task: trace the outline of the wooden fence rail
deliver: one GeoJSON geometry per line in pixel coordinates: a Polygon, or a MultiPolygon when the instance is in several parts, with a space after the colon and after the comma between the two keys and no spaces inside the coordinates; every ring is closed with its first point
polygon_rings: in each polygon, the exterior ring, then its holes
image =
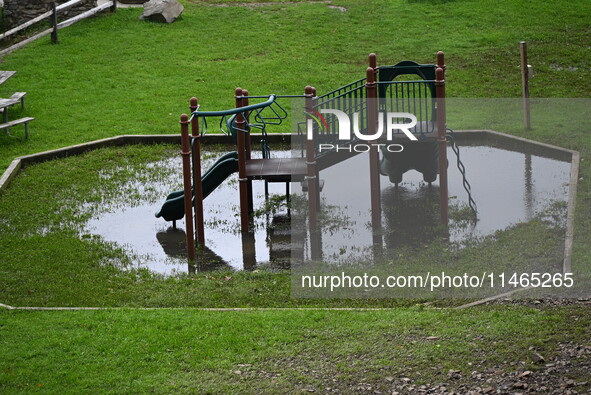
{"type": "Polygon", "coordinates": [[[113,12],[116,10],[117,4],[116,0],[109,1],[99,6],[93,8],[67,20],[57,24],[57,13],[80,3],[85,0],[72,0],[57,6],[52,2],[52,9],[14,28],[9,30],[4,33],[0,34],[0,41],[47,18],[50,18],[52,26],[51,28],[38,33],[22,41],[0,51],[0,55],[6,54],[22,47],[38,39],[47,35],[52,34],[52,40],[54,43],[58,41],[57,32],[59,29],[67,27],[79,21],[96,14],[108,8],[113,12]]]}

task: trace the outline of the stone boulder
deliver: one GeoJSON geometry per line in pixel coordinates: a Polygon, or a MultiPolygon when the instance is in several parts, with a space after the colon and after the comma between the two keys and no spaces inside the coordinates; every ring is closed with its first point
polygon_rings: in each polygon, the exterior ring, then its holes
{"type": "Polygon", "coordinates": [[[151,0],[144,4],[144,10],[140,18],[142,20],[149,20],[164,23],[172,23],[180,16],[184,9],[184,7],[176,0],[151,0]]]}

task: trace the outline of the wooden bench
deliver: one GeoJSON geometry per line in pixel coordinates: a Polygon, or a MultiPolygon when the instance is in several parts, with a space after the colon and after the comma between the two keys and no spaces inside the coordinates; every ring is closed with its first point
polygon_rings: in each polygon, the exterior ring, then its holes
{"type": "Polygon", "coordinates": [[[15,92],[9,99],[20,100],[21,104],[21,108],[24,109],[25,107],[25,97],[27,94],[27,92],[15,92]]]}
{"type": "Polygon", "coordinates": [[[28,124],[29,122],[34,120],[36,118],[30,117],[26,117],[24,118],[18,119],[0,124],[0,129],[4,129],[8,135],[9,131],[9,128],[20,124],[25,124],[25,138],[28,138],[29,131],[28,128],[28,124]]]}

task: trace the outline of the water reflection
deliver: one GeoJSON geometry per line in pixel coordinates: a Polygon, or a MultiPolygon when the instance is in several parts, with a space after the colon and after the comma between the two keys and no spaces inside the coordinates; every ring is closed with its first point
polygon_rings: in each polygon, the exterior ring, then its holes
{"type": "MultiPolygon", "coordinates": [[[[187,253],[186,234],[184,230],[172,227],[156,233],[156,237],[166,255],[171,258],[175,258],[186,261],[187,253]]],[[[220,269],[231,269],[231,267],[225,262],[223,258],[206,246],[196,249],[196,265],[188,264],[188,270],[191,274],[198,271],[208,271],[220,269]]]]}
{"type": "MultiPolygon", "coordinates": [[[[547,212],[556,212],[556,208],[567,201],[570,170],[570,155],[538,146],[529,149],[527,145],[491,139],[484,141],[471,141],[461,147],[461,157],[466,169],[473,196],[479,208],[477,222],[470,214],[462,176],[456,166],[456,155],[448,149],[449,166],[448,171],[451,220],[448,229],[443,229],[439,222],[439,188],[437,182],[427,185],[417,171],[408,171],[397,188],[387,177],[381,176],[382,228],[378,238],[369,225],[371,221],[369,183],[369,157],[365,154],[360,154],[321,172],[320,177],[326,180],[322,196],[324,207],[331,207],[347,220],[336,233],[331,229],[324,228],[322,232],[322,255],[324,260],[336,263],[358,259],[367,259],[380,253],[375,248],[382,238],[385,250],[422,247],[437,239],[443,239],[462,244],[471,238],[485,236],[519,223],[529,221],[538,216],[545,216],[547,212]]],[[[313,259],[311,245],[306,250],[306,259],[313,259]]]]}
{"type": "MultiPolygon", "coordinates": [[[[381,177],[382,217],[383,230],[378,237],[371,231],[368,158],[362,154],[321,172],[319,177],[326,181],[321,195],[323,209],[329,211],[329,223],[318,236],[320,251],[315,252],[328,262],[355,259],[366,254],[375,254],[374,245],[381,244],[387,251],[404,247],[415,248],[442,237],[456,243],[474,236],[487,235],[521,222],[530,220],[551,207],[554,202],[566,202],[570,170],[568,158],[538,150],[530,151],[494,141],[475,141],[461,146],[461,154],[479,211],[478,223],[459,227],[456,219],[451,221],[449,236],[439,227],[438,194],[437,181],[430,186],[423,182],[420,174],[412,171],[405,173],[403,182],[396,188],[386,177],[381,177]]],[[[255,219],[255,232],[243,236],[239,231],[237,176],[231,176],[205,200],[206,245],[201,248],[198,267],[191,268],[187,266],[184,221],[178,221],[177,230],[154,215],[166,194],[182,184],[180,170],[176,177],[149,186],[163,192],[159,200],[134,201],[133,207],[113,202],[87,224],[86,232],[97,234],[139,256],[138,265],[163,274],[225,268],[236,270],[252,270],[259,267],[288,268],[293,260],[310,259],[312,242],[306,231],[306,219],[293,213],[289,216],[285,205],[279,205],[267,214],[258,215],[255,219]]],[[[455,156],[449,150],[449,192],[452,211],[465,207],[466,194],[463,188],[461,175],[455,167],[455,156]]],[[[255,211],[265,207],[265,183],[256,180],[253,185],[255,211]]],[[[283,182],[268,185],[271,195],[284,196],[286,190],[283,182]]],[[[171,158],[161,161],[167,166],[180,169],[180,158],[171,158]]],[[[277,156],[290,156],[290,152],[273,152],[277,156]]],[[[211,162],[224,153],[214,153],[211,162]]],[[[291,192],[299,193],[295,182],[291,192]]]]}
{"type": "Polygon", "coordinates": [[[395,249],[402,246],[417,247],[423,246],[441,236],[441,231],[438,206],[439,200],[439,186],[422,184],[417,188],[411,188],[407,186],[397,186],[389,185],[382,192],[382,211],[385,237],[385,247],[389,249],[395,249]]]}

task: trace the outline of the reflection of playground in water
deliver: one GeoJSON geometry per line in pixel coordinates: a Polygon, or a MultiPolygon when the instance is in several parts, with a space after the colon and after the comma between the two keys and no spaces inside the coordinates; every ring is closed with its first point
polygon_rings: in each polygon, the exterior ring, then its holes
{"type": "MultiPolygon", "coordinates": [[[[292,255],[291,218],[285,213],[273,215],[265,228],[266,232],[265,241],[268,247],[269,255],[269,267],[276,269],[289,269],[292,255]]],[[[157,232],[156,237],[164,252],[170,258],[185,260],[187,252],[185,230],[170,227],[164,231],[157,232]]],[[[196,266],[189,265],[189,272],[206,271],[225,269],[232,269],[231,265],[221,256],[205,245],[197,249],[196,266]]],[[[251,234],[241,235],[242,246],[243,264],[243,270],[254,270],[257,266],[255,235],[251,234]]]]}
{"type": "MultiPolygon", "coordinates": [[[[186,245],[186,235],[184,230],[170,227],[165,231],[161,231],[156,234],[156,237],[166,255],[172,258],[186,259],[187,250],[186,245]]],[[[188,265],[188,270],[191,274],[197,271],[205,271],[221,269],[231,269],[231,267],[218,255],[206,246],[204,246],[198,250],[197,261],[197,266],[188,265]]]]}
{"type": "Polygon", "coordinates": [[[384,248],[392,250],[402,246],[415,247],[420,247],[431,242],[437,238],[443,236],[439,220],[438,203],[439,193],[438,186],[424,184],[417,188],[404,186],[389,186],[382,191],[382,202],[384,233],[384,248]]]}
{"type": "MultiPolygon", "coordinates": [[[[461,242],[467,238],[488,235],[519,222],[528,221],[544,212],[555,202],[566,202],[570,163],[559,157],[498,144],[478,145],[474,143],[462,146],[462,157],[468,169],[473,193],[479,209],[478,222],[473,226],[457,228],[453,214],[454,207],[465,208],[466,198],[461,178],[455,169],[450,170],[449,185],[451,214],[449,239],[453,242],[461,242]]],[[[256,218],[257,226],[253,232],[242,235],[236,231],[238,223],[236,215],[236,177],[234,176],[214,190],[206,202],[207,239],[203,251],[201,270],[228,268],[235,270],[251,270],[262,267],[289,268],[291,260],[309,256],[309,240],[306,235],[305,219],[295,215],[288,217],[284,206],[274,214],[261,214],[256,218]]],[[[324,207],[334,206],[335,226],[322,229],[321,239],[322,257],[329,262],[333,256],[340,260],[361,255],[374,244],[369,226],[370,220],[367,172],[368,160],[367,155],[358,155],[320,173],[320,177],[325,181],[322,197],[324,207]],[[343,174],[351,181],[343,182],[343,174]]],[[[133,207],[122,207],[102,214],[89,222],[88,231],[101,236],[107,241],[116,243],[132,253],[147,257],[141,265],[157,272],[168,274],[188,271],[183,220],[178,223],[179,230],[175,230],[153,215],[161,202],[145,202],[133,207]]],[[[439,227],[438,208],[438,182],[429,187],[419,172],[408,172],[397,188],[383,175],[381,192],[383,248],[390,251],[404,247],[417,248],[448,235],[439,227]]],[[[254,205],[257,209],[264,206],[264,182],[253,182],[254,205]]],[[[272,195],[283,195],[286,187],[281,183],[269,184],[272,195]]],[[[166,165],[178,168],[180,159],[166,160],[166,165]]],[[[158,190],[169,188],[164,184],[151,186],[158,190]]],[[[291,188],[295,194],[298,183],[294,183],[291,188]]],[[[276,152],[277,155],[289,155],[289,152],[276,152]]]]}

